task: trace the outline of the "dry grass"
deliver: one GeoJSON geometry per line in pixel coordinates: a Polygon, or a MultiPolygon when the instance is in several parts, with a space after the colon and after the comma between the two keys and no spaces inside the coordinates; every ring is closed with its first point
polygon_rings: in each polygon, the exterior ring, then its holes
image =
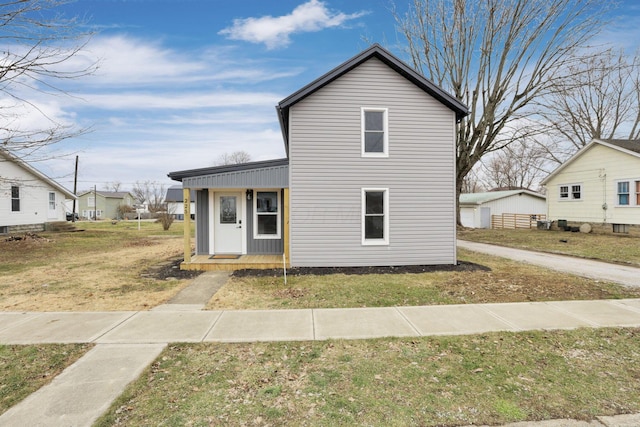
{"type": "Polygon", "coordinates": [[[460,272],[440,272],[413,274],[400,274],[301,276],[289,277],[286,287],[281,277],[234,277],[216,293],[208,305],[207,309],[279,309],[286,308],[367,307],[448,304],[516,302],[562,300],[580,300],[640,297],[640,288],[628,288],[618,285],[556,272],[542,268],[500,258],[459,249],[459,259],[475,262],[490,267],[492,271],[460,272]]]}
{"type": "Polygon", "coordinates": [[[99,421],[96,426],[183,425],[213,426],[222,425],[333,425],[446,426],[496,424],[516,421],[561,418],[593,419],[597,415],[610,415],[640,411],[640,329],[582,329],[573,331],[502,333],[457,337],[280,343],[170,345],[136,383],[132,384],[99,421]]]}
{"type": "Polygon", "coordinates": [[[182,224],[174,224],[170,233],[163,232],[160,224],[143,222],[143,229],[138,231],[136,222],[121,222],[115,225],[109,223],[78,223],[86,231],[71,233],[41,233],[42,240],[0,241],[0,310],[7,311],[89,311],[144,310],[164,302],[187,284],[187,280],[171,280],[161,281],[140,276],[143,271],[153,265],[180,254],[183,249],[182,224]]]}
{"type": "Polygon", "coordinates": [[[467,229],[458,231],[458,237],[465,240],[488,243],[517,248],[569,255],[606,261],[615,262],[640,266],[640,238],[621,234],[588,234],[549,230],[501,230],[467,229]]]}
{"type": "Polygon", "coordinates": [[[86,344],[49,344],[45,345],[32,345],[28,346],[12,345],[0,345],[0,414],[4,412],[30,394],[49,382],[91,348],[93,346],[86,344]]]}

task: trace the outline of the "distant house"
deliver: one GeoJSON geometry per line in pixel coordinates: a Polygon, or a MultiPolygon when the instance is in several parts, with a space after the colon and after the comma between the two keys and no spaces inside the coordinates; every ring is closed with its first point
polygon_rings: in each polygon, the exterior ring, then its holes
{"type": "Polygon", "coordinates": [[[640,140],[594,139],[575,154],[553,172],[542,183],[547,187],[548,215],[550,220],[563,221],[577,225],[584,223],[603,226],[610,231],[627,233],[633,227],[640,232],[640,140]]]}
{"type": "Polygon", "coordinates": [[[374,45],[283,99],[276,107],[287,158],[235,165],[171,172],[169,177],[182,183],[183,189],[195,190],[196,210],[196,256],[192,262],[189,253],[185,253],[185,268],[205,268],[211,256],[270,254],[282,266],[282,255],[291,266],[382,266],[456,263],[455,184],[456,122],[469,113],[467,107],[378,45],[374,45]]]}
{"type": "Polygon", "coordinates": [[[133,211],[133,206],[135,202],[134,196],[129,192],[95,191],[92,190],[81,193],[78,197],[78,210],[80,218],[93,220],[96,219],[124,219],[126,215],[121,215],[122,209],[119,210],[119,206],[126,206],[125,210],[131,210],[131,219],[136,215],[133,211]]]}
{"type": "Polygon", "coordinates": [[[460,215],[461,223],[464,227],[475,228],[491,228],[491,219],[492,215],[514,214],[531,215],[546,215],[546,196],[529,190],[519,189],[517,190],[495,191],[489,192],[460,194],[460,215]]]}
{"type": "Polygon", "coordinates": [[[22,160],[4,150],[0,150],[0,234],[12,233],[26,231],[43,231],[46,223],[66,220],[65,200],[77,198],[74,194],[55,181],[22,160]]]}
{"type": "MultiPolygon", "coordinates": [[[[173,215],[176,220],[184,220],[184,207],[183,190],[181,185],[176,185],[168,188],[166,193],[165,200],[167,211],[170,215],[173,215]]],[[[191,191],[190,200],[190,213],[191,219],[195,219],[195,192],[191,191]]]]}

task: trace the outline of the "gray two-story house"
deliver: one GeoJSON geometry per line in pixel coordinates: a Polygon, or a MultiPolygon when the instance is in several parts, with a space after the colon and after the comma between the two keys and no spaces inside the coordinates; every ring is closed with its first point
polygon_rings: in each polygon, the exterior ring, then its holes
{"type": "Polygon", "coordinates": [[[286,264],[294,266],[370,266],[456,264],[455,184],[456,123],[468,113],[464,105],[378,45],[374,45],[282,100],[276,107],[282,131],[287,157],[282,159],[169,173],[172,179],[182,182],[187,208],[191,189],[196,193],[196,256],[192,259],[185,246],[185,268],[209,269],[226,268],[220,264],[230,263],[238,267],[264,267],[286,264]]]}

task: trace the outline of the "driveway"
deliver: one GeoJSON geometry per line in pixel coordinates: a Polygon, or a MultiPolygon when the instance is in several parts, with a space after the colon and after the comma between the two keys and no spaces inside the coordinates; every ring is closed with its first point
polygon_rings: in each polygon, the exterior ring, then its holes
{"type": "Polygon", "coordinates": [[[618,283],[627,286],[640,287],[640,268],[568,256],[524,250],[482,243],[458,240],[456,245],[461,248],[540,266],[554,270],[594,279],[618,283]]]}

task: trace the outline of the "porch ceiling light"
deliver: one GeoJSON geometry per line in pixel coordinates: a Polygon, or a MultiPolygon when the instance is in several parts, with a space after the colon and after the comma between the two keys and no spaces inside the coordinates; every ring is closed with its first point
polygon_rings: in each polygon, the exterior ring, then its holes
{"type": "Polygon", "coordinates": [[[253,191],[252,189],[247,189],[246,192],[246,196],[247,200],[251,200],[252,199],[253,191]]]}

